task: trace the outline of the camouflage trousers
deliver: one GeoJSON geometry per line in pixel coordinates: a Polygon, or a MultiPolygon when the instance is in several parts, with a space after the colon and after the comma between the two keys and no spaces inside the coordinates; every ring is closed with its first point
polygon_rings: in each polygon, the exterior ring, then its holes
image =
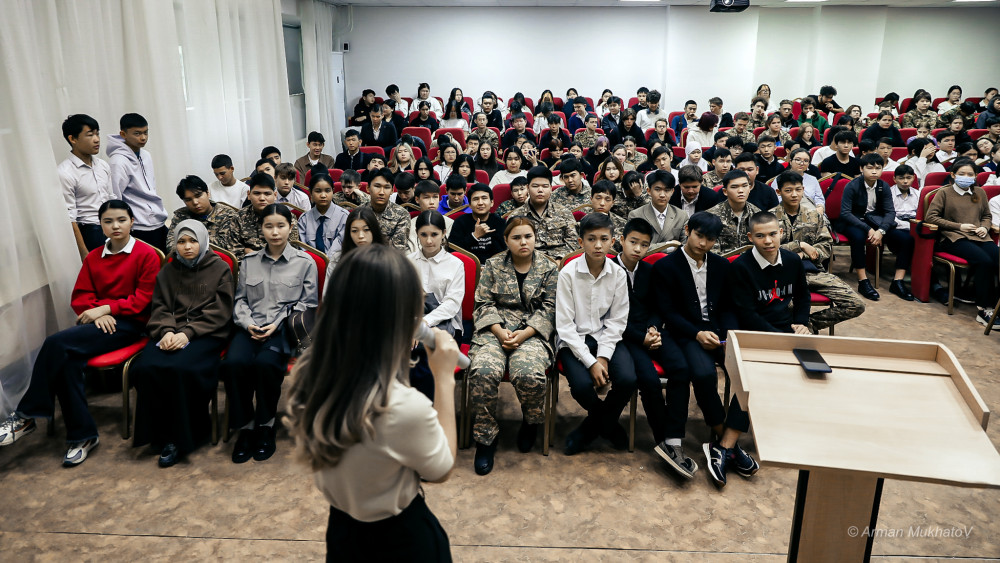
{"type": "Polygon", "coordinates": [[[524,422],[532,425],[544,422],[545,373],[551,364],[551,355],[539,337],[532,337],[521,344],[519,348],[508,354],[495,339],[483,346],[475,346],[470,350],[471,362],[469,373],[471,413],[473,417],[473,438],[478,443],[489,446],[496,439],[499,429],[496,419],[499,387],[506,371],[510,373],[510,379],[521,405],[524,422]]]}
{"type": "Polygon", "coordinates": [[[807,273],[806,277],[809,290],[814,293],[820,294],[830,299],[831,306],[810,314],[810,322],[814,330],[818,331],[832,326],[843,321],[860,316],[865,310],[865,305],[861,297],[845,282],[835,275],[824,272],[817,273],[807,273]]]}

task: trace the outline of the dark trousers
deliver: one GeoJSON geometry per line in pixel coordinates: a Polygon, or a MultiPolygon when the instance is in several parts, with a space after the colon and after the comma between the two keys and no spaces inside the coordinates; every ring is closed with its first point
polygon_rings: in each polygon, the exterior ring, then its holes
{"type": "MultiPolygon", "coordinates": [[[[609,361],[608,369],[611,388],[603,402],[599,397],[588,368],[581,363],[568,347],[559,350],[558,357],[562,364],[564,374],[570,386],[572,396],[594,419],[603,422],[616,421],[636,390],[636,375],[631,356],[623,343],[619,342],[609,361]]],[[[586,336],[585,341],[592,355],[597,353],[597,342],[592,336],[586,336]]]]}
{"type": "Polygon", "coordinates": [[[149,244],[165,253],[169,253],[169,251],[166,247],[166,245],[168,230],[166,226],[162,226],[154,230],[142,231],[135,229],[131,232],[132,236],[149,244]]]}
{"type": "Polygon", "coordinates": [[[276,344],[275,340],[284,334],[279,331],[267,341],[259,342],[252,339],[246,330],[238,330],[230,345],[220,369],[220,375],[224,382],[230,414],[229,419],[229,428],[238,431],[252,421],[259,427],[275,418],[282,385],[290,356],[281,352],[282,346],[276,344]],[[256,395],[256,409],[253,403],[256,395]]]}
{"type": "MultiPolygon", "coordinates": [[[[883,242],[896,257],[896,269],[910,270],[914,245],[913,239],[909,232],[894,228],[887,231],[883,238],[883,242]]],[[[849,226],[844,228],[839,232],[849,239],[851,258],[851,267],[855,269],[866,268],[866,260],[868,229],[855,226],[849,226]]]]}
{"type": "Polygon", "coordinates": [[[66,428],[68,442],[81,442],[98,436],[97,426],[89,412],[86,399],[84,371],[87,361],[91,358],[132,344],[140,338],[144,325],[127,319],[117,318],[116,332],[107,335],[92,323],[75,326],[48,336],[45,340],[36,359],[27,391],[20,401],[17,410],[24,417],[52,418],[54,414],[54,399],[58,398],[66,428]]]}
{"type": "Polygon", "coordinates": [[[983,308],[991,308],[995,306],[997,300],[995,280],[1000,266],[1000,249],[992,240],[978,241],[963,239],[952,242],[942,238],[938,243],[939,250],[964,258],[969,263],[970,269],[975,281],[976,306],[983,308]]]}
{"type": "Polygon", "coordinates": [[[667,438],[667,401],[665,400],[660,378],[653,365],[653,360],[663,368],[665,377],[669,380],[678,379],[687,380],[687,367],[681,352],[670,338],[663,338],[661,347],[655,350],[650,350],[634,342],[623,341],[633,360],[639,394],[646,416],[656,442],[660,443],[667,438]]]}
{"type": "Polygon", "coordinates": [[[85,245],[88,251],[90,251],[103,246],[107,239],[100,225],[77,223],[78,227],[80,231],[85,245]]]}
{"type": "Polygon", "coordinates": [[[422,496],[418,494],[406,509],[396,516],[373,522],[362,522],[331,506],[326,535],[327,547],[327,562],[351,563],[355,562],[392,563],[403,561],[446,563],[452,561],[447,534],[433,513],[428,508],[422,496]]]}
{"type": "Polygon", "coordinates": [[[224,338],[202,337],[193,339],[183,350],[165,352],[156,347],[157,341],[151,340],[133,367],[133,379],[137,394],[134,446],[140,446],[150,443],[158,447],[171,443],[175,444],[181,454],[188,453],[208,440],[211,427],[208,405],[212,394],[217,393],[219,357],[225,343],[224,338]]]}
{"type": "Polygon", "coordinates": [[[724,348],[720,347],[712,351],[705,350],[695,339],[680,339],[674,342],[681,353],[684,363],[684,369],[679,369],[681,376],[668,378],[666,397],[668,417],[666,438],[684,438],[687,419],[690,394],[693,388],[696,401],[704,416],[706,423],[709,427],[724,423],[729,428],[744,432],[749,430],[749,419],[747,413],[741,409],[734,395],[729,405],[728,412],[719,396],[716,365],[724,360],[724,348]]]}

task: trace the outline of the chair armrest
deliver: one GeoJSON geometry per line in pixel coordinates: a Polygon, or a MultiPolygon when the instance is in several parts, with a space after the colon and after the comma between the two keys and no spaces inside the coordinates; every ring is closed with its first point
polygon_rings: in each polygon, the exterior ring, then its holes
{"type": "Polygon", "coordinates": [[[926,221],[914,219],[909,219],[909,221],[915,228],[917,236],[926,239],[936,239],[936,233],[939,229],[938,225],[925,222],[926,221]]]}

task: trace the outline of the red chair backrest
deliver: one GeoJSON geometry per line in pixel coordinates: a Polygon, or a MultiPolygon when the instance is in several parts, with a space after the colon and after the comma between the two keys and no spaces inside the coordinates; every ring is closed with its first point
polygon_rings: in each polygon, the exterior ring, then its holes
{"type": "Polygon", "coordinates": [[[565,104],[564,100],[560,97],[553,97],[553,105],[560,108],[564,106],[565,104]]]}
{"type": "Polygon", "coordinates": [[[473,313],[475,306],[475,291],[478,280],[478,266],[474,258],[459,252],[452,252],[451,254],[462,261],[465,273],[465,292],[462,302],[462,317],[463,321],[471,321],[473,318],[473,313]]]}
{"type": "Polygon", "coordinates": [[[683,159],[686,155],[685,152],[685,148],[680,146],[675,146],[671,149],[675,157],[683,159]]]}
{"type": "MultiPolygon", "coordinates": [[[[333,168],[329,168],[328,172],[331,178],[336,183],[340,178],[344,170],[333,168]]],[[[307,187],[311,180],[311,170],[307,170],[304,185],[307,187]]]]}
{"type": "Polygon", "coordinates": [[[634,96],[630,97],[628,101],[627,108],[622,108],[625,109],[629,108],[639,103],[638,97],[634,96]]]}
{"type": "Polygon", "coordinates": [[[229,267],[234,276],[236,272],[235,268],[237,264],[232,260],[230,256],[225,253],[214,250],[215,254],[225,262],[229,267]]]}
{"type": "Polygon", "coordinates": [[[668,114],[667,123],[668,121],[668,127],[672,129],[671,125],[673,122],[675,117],[676,117],[680,115],[684,115],[685,111],[673,111],[668,114]]]}
{"type": "MultiPolygon", "coordinates": [[[[905,98],[900,102],[899,110],[900,114],[904,114],[910,110],[910,105],[912,101],[912,98],[905,98]]],[[[902,117],[902,115],[899,116],[902,117]]]]}
{"type": "Polygon", "coordinates": [[[949,183],[950,175],[948,172],[932,172],[926,175],[924,182],[924,186],[941,186],[949,183]]]}
{"type": "Polygon", "coordinates": [[[643,258],[643,261],[651,264],[655,264],[659,260],[667,256],[666,253],[659,252],[657,253],[651,254],[643,258]]]}
{"type": "MultiPolygon", "coordinates": [[[[493,192],[493,205],[490,211],[495,213],[502,203],[511,199],[511,191],[510,184],[498,184],[492,188],[493,192]]],[[[486,172],[484,171],[477,171],[477,177],[479,172],[486,172]]]]}
{"type": "Polygon", "coordinates": [[[648,149],[645,147],[636,147],[636,151],[645,155],[648,155],[649,153],[648,149]]]}
{"type": "Polygon", "coordinates": [[[437,158],[439,150],[437,146],[431,146],[428,150],[428,156],[433,163],[437,158]]]}
{"type": "MultiPolygon", "coordinates": [[[[833,221],[839,218],[844,189],[849,181],[845,179],[840,179],[825,195],[826,202],[825,213],[830,220],[833,221]]],[[[832,178],[821,182],[821,187],[825,193],[832,182],[832,178]]]]}
{"type": "Polygon", "coordinates": [[[797,139],[798,137],[799,131],[799,127],[791,127],[788,132],[792,139],[797,139]]]}
{"type": "MultiPolygon", "coordinates": [[[[431,130],[423,127],[411,127],[404,127],[400,135],[408,134],[414,137],[420,138],[424,142],[426,147],[430,147],[432,144],[431,130]]],[[[419,149],[414,146],[415,151],[419,149]]]]}
{"type": "Polygon", "coordinates": [[[325,280],[327,265],[327,261],[320,256],[310,251],[306,250],[300,249],[311,257],[317,266],[317,288],[318,296],[317,294],[318,304],[322,303],[323,289],[325,284],[325,280]]]}
{"type": "Polygon", "coordinates": [[[835,125],[840,122],[839,121],[841,116],[845,115],[845,113],[843,112],[837,112],[832,118],[833,119],[829,122],[830,126],[835,125]]]}
{"type": "Polygon", "coordinates": [[[752,133],[754,137],[755,138],[756,138],[767,128],[763,127],[755,127],[752,133]]]}
{"type": "Polygon", "coordinates": [[[990,171],[985,171],[978,174],[976,180],[977,185],[984,186],[984,189],[988,189],[990,187],[985,187],[984,185],[994,173],[990,171]]]}
{"type": "Polygon", "coordinates": [[[434,132],[433,138],[436,139],[442,135],[450,133],[454,139],[459,143],[463,150],[466,148],[466,139],[464,130],[460,128],[441,128],[434,132]]]}
{"type": "Polygon", "coordinates": [[[582,220],[582,218],[586,216],[587,212],[582,210],[577,210],[572,212],[575,219],[578,222],[582,220]]]}
{"type": "Polygon", "coordinates": [[[971,129],[967,131],[973,141],[977,140],[981,137],[988,133],[988,129],[971,129]]]}
{"type": "Polygon", "coordinates": [[[947,98],[935,98],[932,102],[932,103],[931,107],[936,111],[941,103],[947,100],[947,98]]]}
{"type": "Polygon", "coordinates": [[[477,182],[486,184],[488,185],[490,181],[489,175],[486,171],[477,169],[475,172],[476,180],[477,182]]]}
{"type": "Polygon", "coordinates": [[[902,139],[905,144],[910,138],[915,137],[917,132],[916,128],[900,128],[899,131],[902,139]]]}
{"type": "Polygon", "coordinates": [[[780,158],[784,158],[787,154],[787,152],[784,146],[780,146],[775,148],[775,152],[774,153],[775,157],[780,158]]]}
{"type": "Polygon", "coordinates": [[[475,110],[475,104],[473,98],[464,95],[463,99],[470,109],[475,110]]]}
{"type": "Polygon", "coordinates": [[[378,154],[385,158],[385,152],[383,148],[379,146],[365,146],[360,148],[361,153],[374,154],[378,154]]]}

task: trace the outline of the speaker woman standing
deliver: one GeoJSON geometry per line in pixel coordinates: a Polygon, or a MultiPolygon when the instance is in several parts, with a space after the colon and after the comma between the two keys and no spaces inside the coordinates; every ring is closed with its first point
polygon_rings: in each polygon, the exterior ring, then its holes
{"type": "Polygon", "coordinates": [[[417,271],[402,253],[383,245],[369,245],[349,253],[334,271],[328,295],[352,298],[330,298],[321,311],[314,332],[314,344],[296,367],[290,401],[290,431],[296,442],[298,459],[312,467],[317,486],[331,505],[327,536],[327,561],[451,561],[448,536],[425,503],[420,481],[441,482],[448,478],[456,456],[457,442],[454,406],[454,373],[459,348],[448,333],[435,329],[436,350],[428,350],[428,361],[435,380],[434,402],[408,385],[410,351],[422,316],[424,300],[417,271]]]}

